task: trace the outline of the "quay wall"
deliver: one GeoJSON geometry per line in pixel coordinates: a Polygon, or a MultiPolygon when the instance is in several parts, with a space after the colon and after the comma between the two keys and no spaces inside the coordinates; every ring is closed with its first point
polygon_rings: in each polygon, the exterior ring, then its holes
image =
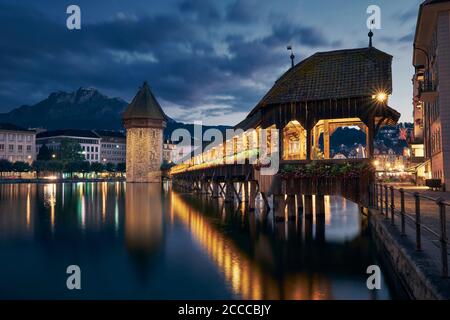
{"type": "Polygon", "coordinates": [[[369,209],[369,224],[371,228],[372,236],[376,246],[379,256],[383,261],[391,266],[393,271],[410,297],[411,298],[421,300],[446,300],[450,299],[450,293],[448,289],[449,280],[441,277],[437,266],[431,261],[425,252],[417,252],[412,242],[401,236],[399,230],[392,226],[389,221],[377,210],[373,209],[369,209]]]}

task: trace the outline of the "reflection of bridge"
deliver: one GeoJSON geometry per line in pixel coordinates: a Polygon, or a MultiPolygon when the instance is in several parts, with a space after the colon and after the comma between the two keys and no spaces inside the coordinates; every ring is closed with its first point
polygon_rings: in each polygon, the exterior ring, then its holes
{"type": "MultiPolygon", "coordinates": [[[[324,299],[331,298],[331,288],[329,279],[320,277],[312,278],[308,277],[307,273],[295,273],[288,276],[287,279],[279,280],[265,270],[257,263],[251,259],[237,246],[205,219],[204,214],[191,206],[176,193],[171,193],[173,213],[187,226],[195,238],[204,248],[213,261],[224,275],[226,281],[230,283],[232,292],[244,299],[251,299],[255,300],[264,299],[324,299]],[[330,296],[319,296],[318,292],[326,294],[330,296]],[[283,280],[287,283],[278,283],[283,280]]],[[[261,242],[262,250],[267,254],[269,242],[261,242]]]]}
{"type": "MultiPolygon", "coordinates": [[[[391,67],[391,56],[371,46],[367,48],[317,53],[301,62],[286,72],[243,121],[235,127],[235,133],[231,138],[216,141],[202,152],[172,169],[171,173],[175,184],[185,189],[208,193],[215,197],[224,197],[227,202],[236,198],[240,201],[249,203],[249,208],[253,210],[256,196],[259,192],[268,206],[268,196],[273,196],[273,208],[281,220],[287,215],[293,217],[297,207],[310,207],[311,195],[340,194],[366,205],[369,185],[374,178],[368,167],[357,166],[361,173],[351,179],[335,173],[348,169],[350,161],[331,160],[330,139],[334,131],[340,126],[358,126],[366,135],[365,157],[370,159],[373,153],[373,140],[381,126],[395,124],[400,117],[399,113],[388,106],[388,97],[392,90],[391,67]],[[315,175],[309,176],[295,173],[308,171],[311,161],[325,164],[325,174],[327,180],[315,175]],[[267,162],[280,173],[292,170],[292,174],[265,175],[261,163],[267,162]]],[[[367,163],[367,159],[353,159],[352,163],[367,163]]]]}
{"type": "MultiPolygon", "coordinates": [[[[288,300],[331,299],[342,298],[339,288],[345,279],[349,276],[364,289],[365,278],[357,279],[359,275],[371,262],[370,250],[366,247],[370,244],[359,235],[367,220],[354,219],[354,224],[345,219],[345,226],[357,227],[356,234],[348,229],[339,231],[345,241],[334,241],[324,237],[326,223],[328,232],[336,217],[332,218],[339,206],[351,215],[358,213],[358,207],[344,200],[332,203],[330,198],[326,197],[326,222],[320,223],[304,219],[295,224],[284,225],[278,224],[273,228],[268,227],[267,220],[257,214],[248,214],[204,197],[193,197],[170,192],[171,212],[173,219],[182,222],[192,235],[193,239],[202,247],[229,285],[233,294],[242,299],[283,299],[288,300]]],[[[376,298],[365,289],[358,298],[367,293],[367,298],[376,298]]],[[[353,285],[346,283],[346,289],[353,285]]]]}

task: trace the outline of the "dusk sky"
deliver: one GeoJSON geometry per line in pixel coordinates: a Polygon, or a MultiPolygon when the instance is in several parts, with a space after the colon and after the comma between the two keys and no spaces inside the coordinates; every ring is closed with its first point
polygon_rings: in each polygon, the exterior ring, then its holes
{"type": "Polygon", "coordinates": [[[376,1],[354,0],[248,0],[244,1],[170,0],[41,1],[31,0],[0,0],[0,112],[5,112],[24,104],[34,104],[45,98],[52,92],[60,90],[73,91],[81,87],[94,87],[106,95],[130,101],[143,81],[147,80],[167,114],[173,118],[185,122],[202,121],[208,124],[235,124],[245,117],[277,79],[291,65],[286,45],[291,44],[294,48],[297,62],[315,52],[368,46],[366,8],[371,4],[380,5],[382,12],[382,30],[375,30],[374,46],[394,56],[393,65],[393,93],[389,105],[402,113],[401,121],[411,121],[412,109],[412,43],[420,0],[388,0],[376,1]],[[71,30],[66,29],[66,7],[75,3],[81,7],[82,30],[71,30]]]}

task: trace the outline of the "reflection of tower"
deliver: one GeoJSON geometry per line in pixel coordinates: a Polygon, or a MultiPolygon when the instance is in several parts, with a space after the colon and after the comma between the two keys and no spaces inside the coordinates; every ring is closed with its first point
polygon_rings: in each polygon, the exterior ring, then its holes
{"type": "Polygon", "coordinates": [[[128,184],[126,189],[125,208],[125,239],[126,245],[142,273],[146,274],[149,260],[155,256],[162,244],[163,236],[163,212],[161,202],[161,185],[157,184],[128,184]]]}
{"type": "Polygon", "coordinates": [[[160,246],[163,234],[163,217],[161,197],[161,186],[156,184],[135,184],[127,185],[126,194],[125,232],[125,238],[127,246],[132,251],[148,253],[154,251],[160,246]]]}
{"type": "Polygon", "coordinates": [[[158,102],[150,90],[146,81],[142,86],[123,114],[123,122],[127,132],[126,169],[126,174],[127,182],[161,182],[161,172],[163,140],[163,130],[165,127],[167,118],[158,102]]]}

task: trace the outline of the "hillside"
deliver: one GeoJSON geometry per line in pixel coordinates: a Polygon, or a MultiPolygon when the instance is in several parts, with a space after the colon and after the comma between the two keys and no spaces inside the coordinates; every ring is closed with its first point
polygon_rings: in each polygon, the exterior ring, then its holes
{"type": "MultiPolygon", "coordinates": [[[[70,128],[71,129],[101,129],[118,130],[123,129],[122,124],[121,115],[128,104],[126,101],[120,98],[110,98],[93,88],[80,88],[73,92],[68,92],[60,91],[52,93],[45,99],[36,104],[30,106],[26,105],[19,107],[7,113],[0,114],[0,122],[12,123],[27,128],[45,128],[49,130],[70,128]]],[[[181,123],[169,118],[165,132],[166,139],[170,136],[173,130],[180,128],[186,129],[193,134],[193,125],[181,123]]],[[[214,127],[224,131],[228,126],[214,126],[214,127]]],[[[212,126],[204,126],[204,131],[212,126]]]]}

